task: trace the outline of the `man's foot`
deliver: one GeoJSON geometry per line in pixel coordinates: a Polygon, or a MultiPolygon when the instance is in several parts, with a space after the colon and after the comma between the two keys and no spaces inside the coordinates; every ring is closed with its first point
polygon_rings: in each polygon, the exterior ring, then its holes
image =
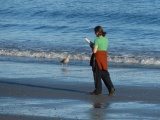
{"type": "Polygon", "coordinates": [[[94,92],[90,92],[90,95],[94,95],[96,92],[96,90],[92,91],[94,92]]]}
{"type": "Polygon", "coordinates": [[[91,94],[94,95],[101,95],[101,93],[93,93],[95,94],[91,94]]]}
{"type": "Polygon", "coordinates": [[[112,96],[115,91],[114,87],[113,89],[112,87],[109,93],[109,96],[112,96]]]}
{"type": "Polygon", "coordinates": [[[94,92],[90,92],[90,95],[101,95],[101,93],[96,93],[96,90],[92,91],[94,92]]]}

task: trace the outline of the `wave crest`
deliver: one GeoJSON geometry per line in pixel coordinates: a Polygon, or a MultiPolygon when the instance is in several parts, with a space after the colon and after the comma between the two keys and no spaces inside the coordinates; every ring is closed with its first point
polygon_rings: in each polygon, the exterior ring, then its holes
{"type": "MultiPolygon", "coordinates": [[[[80,60],[89,61],[90,59],[91,54],[83,53],[77,53],[71,54],[68,52],[53,52],[37,51],[27,51],[11,50],[0,50],[0,56],[9,56],[22,57],[39,58],[57,59],[61,59],[65,58],[69,53],[71,55],[71,59],[76,60],[80,60]]],[[[153,65],[160,66],[160,60],[159,58],[155,58],[151,57],[143,56],[130,57],[126,55],[118,55],[120,56],[113,55],[109,55],[108,58],[109,62],[121,63],[132,64],[136,64],[149,65],[153,65]]]]}
{"type": "MultiPolygon", "coordinates": [[[[9,56],[24,57],[38,58],[42,58],[55,59],[62,59],[68,55],[69,54],[71,53],[65,52],[53,52],[37,51],[38,52],[34,51],[27,51],[11,50],[0,50],[0,55],[3,56],[9,56]]],[[[72,54],[71,57],[72,55],[71,59],[78,60],[88,60],[90,59],[90,55],[85,55],[82,53],[78,54],[72,54]]]]}
{"type": "Polygon", "coordinates": [[[132,64],[136,64],[149,65],[153,65],[160,66],[160,59],[147,57],[143,56],[139,57],[132,57],[118,56],[111,56],[108,58],[110,62],[123,63],[132,64]]]}

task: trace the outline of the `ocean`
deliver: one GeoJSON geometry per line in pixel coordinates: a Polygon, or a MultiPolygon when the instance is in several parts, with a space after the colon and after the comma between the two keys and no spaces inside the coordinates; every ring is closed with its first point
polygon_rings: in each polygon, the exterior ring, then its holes
{"type": "Polygon", "coordinates": [[[52,64],[60,64],[60,60],[64,59],[69,53],[71,56],[71,60],[70,65],[89,65],[89,62],[91,54],[91,50],[84,38],[89,38],[93,42],[96,37],[93,30],[96,25],[101,25],[107,33],[107,37],[109,38],[108,57],[110,67],[138,67],[158,69],[160,68],[160,21],[160,1],[158,0],[120,0],[115,1],[103,0],[99,1],[91,0],[80,0],[82,1],[74,0],[29,0],[0,0],[0,61],[34,63],[38,62],[52,64]]]}
{"type": "Polygon", "coordinates": [[[33,118],[48,119],[63,119],[67,120],[76,119],[89,119],[93,120],[108,119],[143,119],[147,120],[160,118],[160,106],[159,102],[160,80],[160,76],[159,72],[160,68],[160,0],[83,0],[0,0],[0,103],[0,119],[29,119],[33,118]],[[108,91],[103,83],[103,88],[102,95],[98,96],[92,96],[88,94],[95,89],[93,77],[92,69],[89,63],[92,51],[85,39],[88,38],[93,42],[96,37],[94,33],[94,27],[98,25],[102,26],[109,40],[108,53],[109,71],[114,87],[116,90],[113,96],[108,96],[108,91]],[[62,66],[60,61],[70,54],[71,60],[67,66],[62,66]]]}

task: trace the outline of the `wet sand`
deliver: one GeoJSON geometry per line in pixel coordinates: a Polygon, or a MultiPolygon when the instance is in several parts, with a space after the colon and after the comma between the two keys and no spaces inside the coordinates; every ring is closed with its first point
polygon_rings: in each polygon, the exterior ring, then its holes
{"type": "Polygon", "coordinates": [[[103,94],[98,96],[89,95],[89,92],[93,91],[94,87],[92,72],[90,66],[80,66],[70,65],[67,67],[63,67],[60,65],[52,64],[32,63],[10,62],[0,61],[0,120],[57,120],[77,120],[75,119],[84,120],[111,120],[116,119],[120,120],[129,119],[135,119],[156,120],[160,118],[160,99],[159,95],[160,87],[160,77],[158,69],[129,68],[109,68],[110,75],[116,90],[114,96],[108,96],[108,92],[103,83],[103,94]]]}
{"type": "Polygon", "coordinates": [[[6,79],[0,79],[0,99],[1,103],[0,108],[0,120],[15,120],[19,119],[26,120],[30,119],[37,120],[45,119],[46,120],[54,119],[63,120],[81,119],[92,120],[120,119],[156,119],[160,118],[160,101],[159,92],[160,88],[157,86],[150,87],[138,86],[123,86],[117,85],[115,86],[116,90],[114,96],[108,96],[108,91],[103,85],[103,94],[98,96],[88,94],[93,90],[93,85],[88,83],[73,83],[71,84],[63,82],[57,82],[50,84],[43,82],[32,82],[37,80],[28,81],[28,79],[22,79],[24,80],[16,79],[10,79],[4,78],[6,79]]]}

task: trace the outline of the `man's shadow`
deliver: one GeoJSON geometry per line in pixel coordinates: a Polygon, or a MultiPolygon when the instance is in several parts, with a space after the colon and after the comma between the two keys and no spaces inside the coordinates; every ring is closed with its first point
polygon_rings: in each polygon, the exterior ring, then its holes
{"type": "Polygon", "coordinates": [[[0,85],[1,83],[4,84],[14,85],[23,86],[35,88],[39,88],[52,90],[61,91],[70,92],[82,94],[88,94],[90,93],[83,91],[74,89],[62,88],[56,87],[52,87],[37,85],[29,84],[25,83],[21,83],[8,81],[4,81],[0,80],[0,85]]]}

